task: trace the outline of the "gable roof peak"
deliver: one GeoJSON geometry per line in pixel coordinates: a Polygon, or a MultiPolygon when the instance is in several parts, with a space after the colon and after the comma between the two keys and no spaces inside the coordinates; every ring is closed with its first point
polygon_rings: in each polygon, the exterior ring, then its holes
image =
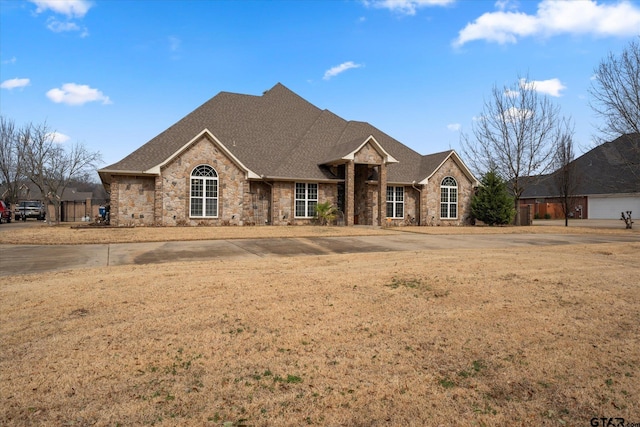
{"type": "MultiPolygon", "coordinates": [[[[278,82],[274,86],[269,89],[265,90],[262,94],[263,97],[278,96],[292,95],[301,99],[303,99],[297,94],[283,84],[278,82]]],[[[307,102],[309,101],[304,100],[307,102]]]]}

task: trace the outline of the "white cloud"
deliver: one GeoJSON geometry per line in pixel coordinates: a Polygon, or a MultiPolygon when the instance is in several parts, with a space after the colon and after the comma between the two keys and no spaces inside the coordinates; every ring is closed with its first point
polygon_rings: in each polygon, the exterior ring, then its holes
{"type": "Polygon", "coordinates": [[[519,91],[515,91],[508,88],[507,88],[504,93],[505,96],[509,98],[515,98],[519,96],[520,95],[519,91]]]}
{"type": "Polygon", "coordinates": [[[29,0],[37,6],[36,13],[41,13],[47,10],[50,10],[56,13],[64,15],[70,18],[83,18],[93,5],[91,1],[85,0],[29,0]]]}
{"type": "Polygon", "coordinates": [[[461,127],[461,124],[457,123],[447,124],[447,129],[453,132],[457,132],[460,131],[461,127]]]}
{"type": "Polygon", "coordinates": [[[548,37],[561,34],[589,34],[602,37],[609,36],[632,36],[637,34],[640,27],[640,8],[626,0],[613,4],[599,4],[594,0],[575,1],[555,0],[544,0],[539,3],[536,15],[529,15],[523,12],[509,11],[503,11],[508,3],[500,2],[496,3],[498,11],[485,13],[461,30],[458,37],[453,44],[458,47],[468,42],[476,40],[484,40],[501,44],[517,42],[519,38],[534,36],[548,37]]]}
{"type": "Polygon", "coordinates": [[[55,16],[50,16],[47,20],[47,28],[53,32],[59,33],[75,31],[80,32],[81,37],[87,37],[89,33],[86,27],[80,25],[73,21],[75,19],[80,19],[84,17],[88,11],[93,5],[91,1],[85,0],[28,0],[37,5],[36,13],[42,13],[46,11],[50,11],[57,15],[63,15],[67,18],[62,20],[55,16]]]}
{"type": "Polygon", "coordinates": [[[17,62],[17,58],[15,56],[7,60],[2,61],[2,64],[15,64],[17,62]]]}
{"type": "Polygon", "coordinates": [[[333,77],[334,77],[343,72],[353,68],[359,68],[364,66],[361,64],[357,64],[351,61],[348,61],[332,68],[326,71],[323,77],[324,80],[328,80],[333,77]]]}
{"type": "Polygon", "coordinates": [[[502,118],[505,122],[510,123],[514,123],[523,120],[525,120],[533,116],[533,111],[526,109],[520,109],[515,107],[511,107],[502,114],[502,118]]]}
{"type": "Polygon", "coordinates": [[[418,8],[433,6],[445,6],[453,3],[457,0],[364,0],[364,4],[376,8],[382,8],[403,14],[410,15],[415,15],[418,8]]]}
{"type": "Polygon", "coordinates": [[[58,33],[63,32],[78,31],[87,30],[82,28],[77,24],[75,22],[69,21],[64,22],[60,21],[53,17],[50,17],[47,21],[47,28],[52,31],[58,33]]]}
{"type": "Polygon", "coordinates": [[[48,91],[46,95],[50,100],[56,103],[63,103],[69,105],[82,105],[89,102],[102,102],[102,104],[111,104],[109,97],[104,95],[100,90],[92,88],[86,85],[80,85],[73,83],[66,83],[60,88],[55,88],[48,91]]]}
{"type": "Polygon", "coordinates": [[[56,143],[61,144],[71,139],[70,138],[69,136],[62,133],[57,132],[53,132],[48,134],[47,133],[47,138],[50,138],[52,142],[56,143]]]}
{"type": "Polygon", "coordinates": [[[522,89],[529,90],[534,90],[540,93],[546,94],[555,97],[560,97],[561,95],[560,91],[561,91],[567,88],[563,85],[560,80],[556,78],[547,80],[537,81],[528,81],[522,77],[519,84],[522,89]]]}
{"type": "Polygon", "coordinates": [[[503,10],[517,9],[517,4],[512,0],[499,0],[495,2],[495,7],[500,10],[505,11],[503,10]]]}
{"type": "Polygon", "coordinates": [[[0,84],[0,88],[10,90],[16,88],[23,88],[29,85],[30,85],[30,79],[26,78],[15,78],[13,79],[9,79],[4,81],[0,84]]]}

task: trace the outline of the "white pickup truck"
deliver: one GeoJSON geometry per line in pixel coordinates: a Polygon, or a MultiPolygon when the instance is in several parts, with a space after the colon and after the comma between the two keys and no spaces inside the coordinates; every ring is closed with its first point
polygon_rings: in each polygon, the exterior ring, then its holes
{"type": "Polygon", "coordinates": [[[40,201],[22,201],[16,204],[15,213],[15,221],[22,219],[24,222],[28,218],[35,218],[39,220],[44,220],[46,217],[46,210],[44,204],[40,201]]]}

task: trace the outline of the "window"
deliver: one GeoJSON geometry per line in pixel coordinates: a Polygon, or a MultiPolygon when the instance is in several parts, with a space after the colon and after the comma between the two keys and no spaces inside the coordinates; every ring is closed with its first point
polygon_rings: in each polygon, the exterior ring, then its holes
{"type": "Polygon", "coordinates": [[[314,217],[316,214],[316,208],[318,201],[318,184],[312,183],[296,183],[295,188],[295,217],[306,218],[314,217]]]}
{"type": "Polygon", "coordinates": [[[456,219],[457,217],[457,183],[453,177],[447,177],[443,179],[441,186],[441,209],[440,216],[441,218],[456,219]]]}
{"type": "Polygon", "coordinates": [[[211,166],[205,165],[195,167],[191,174],[190,187],[190,217],[218,218],[218,176],[216,172],[211,166]]]}
{"type": "Polygon", "coordinates": [[[389,218],[404,218],[404,187],[400,186],[396,187],[392,186],[387,186],[387,205],[386,216],[389,218]]]}

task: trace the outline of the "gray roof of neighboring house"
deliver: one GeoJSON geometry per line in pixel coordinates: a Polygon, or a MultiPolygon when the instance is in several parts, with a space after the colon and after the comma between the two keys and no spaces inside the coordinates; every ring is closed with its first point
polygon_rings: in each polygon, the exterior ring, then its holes
{"type": "MultiPolygon", "coordinates": [[[[43,200],[44,198],[42,193],[38,187],[31,182],[25,182],[20,185],[18,192],[18,200],[22,201],[27,200],[43,200]]],[[[66,187],[59,199],[62,201],[83,201],[93,198],[93,192],[81,192],[72,187],[66,187]]]]}
{"type": "MultiPolygon", "coordinates": [[[[574,195],[592,195],[640,193],[640,134],[630,134],[621,136],[613,141],[607,142],[593,149],[574,160],[575,176],[577,183],[574,195]]],[[[558,197],[561,193],[554,173],[530,178],[530,184],[523,193],[522,198],[533,198],[558,197]]]]}
{"type": "Polygon", "coordinates": [[[315,180],[335,178],[321,165],[325,162],[348,154],[372,136],[386,152],[400,163],[389,164],[387,178],[389,182],[409,183],[426,179],[453,151],[423,156],[366,122],[347,121],[327,110],[321,110],[279,83],[261,96],[246,95],[221,92],[160,134],[120,161],[100,170],[104,182],[109,173],[145,172],[161,164],[174,155],[190,141],[206,129],[212,134],[246,167],[259,176],[315,180]]]}

